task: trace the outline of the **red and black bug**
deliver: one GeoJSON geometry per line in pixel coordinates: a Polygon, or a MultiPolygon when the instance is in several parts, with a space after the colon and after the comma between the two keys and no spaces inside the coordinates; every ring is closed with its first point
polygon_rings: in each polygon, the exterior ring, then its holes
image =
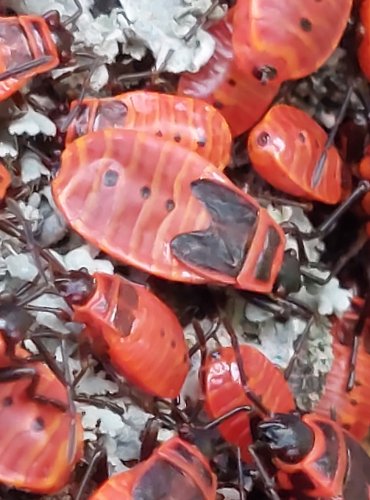
{"type": "Polygon", "coordinates": [[[83,237],[113,257],[148,272],[170,280],[194,283],[210,283],[229,284],[240,288],[263,293],[272,291],[276,283],[283,288],[296,289],[300,287],[299,265],[295,257],[289,252],[284,255],[285,237],[281,228],[253,198],[236,187],[211,164],[198,155],[172,142],[139,132],[115,129],[107,129],[83,136],[70,144],[63,153],[61,167],[52,184],[54,200],[70,225],[83,237]],[[286,270],[293,268],[298,272],[294,275],[286,270]]]}
{"type": "Polygon", "coordinates": [[[5,100],[25,85],[34,76],[47,72],[61,64],[68,62],[71,58],[71,48],[73,37],[65,26],[74,22],[83,10],[78,0],[74,0],[78,11],[70,18],[61,23],[58,11],[51,11],[43,16],[23,15],[12,17],[0,17],[0,101],[5,100]]]}
{"type": "Polygon", "coordinates": [[[326,132],[308,115],[303,111],[297,108],[283,104],[279,104],[272,107],[258,124],[251,131],[248,140],[248,153],[253,167],[261,177],[274,187],[291,195],[319,201],[329,204],[335,204],[340,201],[342,194],[342,161],[334,145],[325,150],[328,139],[326,132]],[[321,160],[324,150],[325,154],[322,165],[321,160]]]}
{"type": "MultiPolygon", "coordinates": [[[[366,333],[360,335],[356,362],[355,380],[352,388],[348,388],[348,375],[351,368],[353,344],[353,328],[359,317],[357,309],[363,307],[365,302],[356,296],[352,301],[352,307],[346,312],[342,318],[334,318],[331,329],[333,344],[333,363],[331,369],[326,377],[324,391],[314,411],[321,415],[330,416],[334,411],[336,420],[358,440],[362,440],[368,435],[370,424],[370,379],[369,375],[370,363],[370,355],[366,350],[365,345],[366,333]]],[[[369,328],[368,323],[364,327],[369,328]]]]}
{"type": "Polygon", "coordinates": [[[282,81],[301,78],[314,72],[326,61],[336,48],[347,24],[352,6],[352,0],[342,0],[312,1],[304,4],[299,0],[294,0],[282,3],[278,0],[251,0],[249,1],[238,1],[234,9],[234,18],[233,45],[237,66],[243,71],[252,66],[254,71],[262,74],[266,80],[275,80],[282,81]]]}
{"type": "MultiPolygon", "coordinates": [[[[341,428],[339,424],[329,419],[312,413],[301,416],[297,414],[277,414],[259,424],[256,433],[256,440],[253,451],[257,461],[264,455],[269,457],[276,469],[276,479],[278,488],[284,493],[292,494],[297,498],[341,498],[345,500],[359,499],[364,500],[370,500],[370,458],[357,441],[341,428]]],[[[276,495],[272,498],[281,498],[276,495]]]]}
{"type": "Polygon", "coordinates": [[[164,498],[168,499],[181,497],[182,500],[216,500],[217,477],[212,473],[208,461],[196,447],[179,438],[175,437],[160,445],[148,459],[129,470],[110,477],[95,493],[90,496],[90,500],[108,500],[148,498],[155,500],[164,498]]]}
{"type": "Polygon", "coordinates": [[[68,410],[68,400],[66,388],[43,362],[27,361],[28,353],[18,346],[13,356],[9,357],[6,343],[0,337],[0,414],[1,418],[0,435],[1,450],[0,463],[0,482],[6,486],[40,494],[56,493],[67,484],[75,466],[82,457],[83,447],[83,436],[80,415],[71,416],[68,410]],[[72,456],[69,451],[70,427],[75,425],[75,441],[72,456]]]}
{"type": "MultiPolygon", "coordinates": [[[[239,413],[250,415],[256,413],[257,418],[246,422],[255,441],[248,448],[268,492],[272,499],[276,500],[280,499],[278,492],[292,498],[341,498],[345,500],[358,497],[364,500],[370,500],[370,458],[355,439],[336,422],[313,413],[302,416],[296,412],[274,412],[264,405],[267,400],[264,393],[262,397],[250,384],[249,366],[245,362],[242,349],[233,334],[235,349],[234,353],[235,369],[231,376],[232,384],[239,385],[240,390],[244,392],[244,400],[241,407],[235,406],[240,400],[235,390],[223,392],[221,385],[217,393],[224,395],[218,403],[219,407],[228,404],[228,410],[205,426],[209,429],[227,423],[228,419],[237,417],[239,413]],[[274,467],[275,483],[270,476],[269,464],[274,467]],[[244,404],[247,397],[252,404],[244,404]],[[230,397],[230,404],[225,403],[230,397]],[[248,371],[243,370],[246,365],[248,371]]],[[[276,385],[272,385],[273,397],[283,396],[278,380],[276,385]]],[[[276,379],[272,378],[262,381],[268,388],[276,379]]],[[[252,374],[257,378],[260,372],[252,374]]],[[[289,395],[289,390],[284,392],[289,395]]]]}
{"type": "Polygon", "coordinates": [[[74,311],[73,320],[85,324],[83,334],[89,343],[94,354],[105,363],[111,365],[117,373],[123,376],[141,390],[159,397],[176,398],[179,393],[189,369],[188,351],[181,326],[173,312],[151,292],[143,286],[133,283],[118,275],[110,275],[96,272],[93,276],[81,271],[72,271],[67,275],[56,279],[55,284],[62,296],[74,311]]]}
{"type": "Polygon", "coordinates": [[[229,162],[231,145],[231,136],[229,128],[224,118],[215,108],[200,100],[186,97],[139,90],[122,94],[109,98],[91,98],[73,102],[71,106],[71,113],[76,107],[80,108],[78,114],[67,129],[66,144],[68,144],[77,138],[90,132],[107,128],[120,128],[145,132],[168,140],[172,140],[186,148],[198,153],[219,168],[224,169],[229,162]]]}
{"type": "Polygon", "coordinates": [[[209,29],[209,33],[214,37],[216,45],[214,54],[206,65],[198,73],[187,73],[181,76],[178,88],[178,93],[206,100],[220,111],[227,121],[234,137],[241,134],[252,127],[264,113],[279,90],[279,82],[275,81],[266,83],[261,81],[259,73],[253,73],[252,67],[247,71],[241,70],[236,64],[231,40],[233,28],[232,24],[233,10],[230,10],[226,20],[221,20],[209,29]]]}
{"type": "MultiPolygon", "coordinates": [[[[223,347],[212,352],[208,355],[201,369],[205,408],[209,416],[214,419],[221,417],[236,408],[253,404],[253,402],[244,391],[238,373],[238,365],[235,351],[233,347],[223,347]]],[[[239,349],[247,381],[248,387],[258,399],[262,406],[272,412],[288,412],[295,409],[295,400],[282,371],[272,363],[256,348],[250,345],[241,345],[239,349]]],[[[246,413],[239,413],[224,421],[218,428],[226,441],[240,447],[244,460],[251,460],[247,449],[252,443],[251,416],[246,413]]]]}

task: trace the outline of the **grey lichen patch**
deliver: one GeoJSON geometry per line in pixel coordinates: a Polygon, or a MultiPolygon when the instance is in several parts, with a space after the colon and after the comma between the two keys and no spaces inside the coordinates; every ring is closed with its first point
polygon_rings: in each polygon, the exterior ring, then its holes
{"type": "MultiPolygon", "coordinates": [[[[156,60],[156,66],[171,72],[196,71],[208,61],[214,51],[215,43],[212,37],[201,28],[197,29],[191,38],[187,41],[187,35],[201,16],[207,11],[211,4],[211,0],[195,0],[191,1],[177,0],[159,0],[155,2],[151,0],[120,0],[125,12],[125,18],[119,18],[128,37],[149,48],[152,52],[156,60]],[[169,49],[173,51],[173,57],[168,57],[169,49]],[[132,30],[132,36],[126,31],[127,27],[132,30]]],[[[218,8],[214,14],[219,15],[223,13],[222,9],[218,8]]]]}
{"type": "MultiPolygon", "coordinates": [[[[104,58],[106,62],[113,62],[120,50],[135,59],[141,60],[149,48],[156,61],[156,67],[170,72],[197,71],[209,60],[213,53],[215,45],[214,39],[201,27],[197,28],[191,38],[187,38],[188,33],[209,8],[212,4],[211,0],[124,0],[120,0],[121,7],[112,7],[108,13],[95,8],[93,0],[80,0],[84,11],[77,21],[74,31],[75,49],[89,49],[95,54],[104,58]],[[171,49],[172,57],[167,56],[171,49]]],[[[63,17],[72,15],[75,11],[76,7],[73,1],[55,0],[22,0],[21,2],[14,0],[14,7],[20,12],[41,14],[54,9],[59,11],[63,17]]],[[[214,19],[223,16],[225,10],[221,7],[216,7],[209,16],[214,19]]]]}

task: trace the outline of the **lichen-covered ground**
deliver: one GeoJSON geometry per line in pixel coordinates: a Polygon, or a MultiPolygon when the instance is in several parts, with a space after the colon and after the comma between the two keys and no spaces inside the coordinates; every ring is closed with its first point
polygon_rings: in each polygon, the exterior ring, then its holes
{"type": "MultiPolygon", "coordinates": [[[[22,185],[27,188],[18,199],[24,215],[31,223],[37,241],[61,260],[67,269],[87,268],[89,272],[100,271],[112,273],[115,269],[138,281],[148,281],[154,291],[175,309],[182,323],[189,347],[195,344],[196,338],[191,320],[195,314],[206,332],[221,309],[229,317],[241,343],[253,343],[272,361],[285,369],[294,351],[294,342],[306,326],[306,320],[293,314],[282,323],[249,301],[248,297],[235,291],[168,283],[120,265],[87,244],[69,230],[53,203],[49,183],[54,173],[38,154],[26,147],[29,141],[50,158],[54,152],[57,128],[62,119],[60,105],[78,96],[87,72],[76,72],[60,80],[63,70],[56,69],[50,76],[36,80],[22,90],[23,100],[0,102],[0,154],[13,174],[12,186],[18,194],[22,185]]],[[[73,50],[78,54],[76,68],[92,62],[85,54],[98,56],[87,92],[92,96],[103,96],[132,88],[142,88],[145,80],[134,76],[111,84],[112,75],[134,74],[146,70],[161,71],[156,83],[161,89],[176,82],[176,75],[185,71],[195,72],[208,61],[214,51],[214,41],[203,26],[198,27],[190,41],[186,40],[186,34],[211,5],[209,0],[83,0],[83,13],[76,23],[73,50]]],[[[139,457],[141,434],[150,415],[145,396],[119,395],[120,387],[96,360],[91,358],[86,372],[76,386],[76,398],[87,402],[78,404],[85,432],[87,462],[97,440],[106,448],[108,475],[123,470],[139,457]]],[[[355,266],[346,273],[344,282],[334,278],[325,286],[311,285],[303,288],[295,297],[311,307],[316,313],[309,341],[304,347],[290,380],[300,409],[310,410],[319,398],[332,358],[330,323],[332,315],[341,315],[348,308],[353,291],[350,287],[357,278],[355,266]]],[[[307,110],[326,128],[332,126],[346,90],[349,55],[344,44],[317,73],[286,88],[284,99],[307,110]]],[[[38,271],[31,254],[24,244],[3,233],[0,248],[0,293],[35,279],[38,271]]],[[[306,243],[306,251],[310,261],[333,263],[354,237],[349,233],[353,223],[351,217],[342,223],[340,233],[335,232],[325,244],[317,239],[306,243]]],[[[329,212],[325,207],[318,207],[307,215],[299,206],[271,204],[266,201],[269,212],[279,222],[291,221],[306,233],[329,212]]],[[[55,8],[63,15],[71,15],[76,8],[72,0],[8,0],[7,5],[19,13],[41,14],[55,8]]],[[[50,313],[35,312],[34,332],[46,327],[69,335],[78,330],[78,325],[63,322],[50,313]]],[[[192,367],[181,397],[195,401],[199,398],[198,374],[200,355],[192,356],[192,367]]],[[[242,157],[236,157],[237,167],[229,170],[229,176],[248,190],[248,179],[242,157]]],[[[76,377],[81,368],[75,341],[68,341],[69,370],[76,377]]],[[[47,307],[66,307],[61,299],[52,295],[44,295],[32,304],[47,307]]],[[[361,120],[363,113],[362,103],[354,96],[350,104],[350,112],[361,120]]],[[[0,497],[9,500],[28,498],[27,494],[4,490],[0,497]]],[[[216,336],[222,345],[229,345],[231,340],[221,325],[216,336]]],[[[60,363],[61,355],[59,343],[50,340],[47,345],[60,363]]],[[[222,18],[226,9],[224,4],[211,13],[211,19],[222,18]]],[[[102,460],[98,475],[91,480],[92,485],[104,476],[105,466],[102,460]]],[[[85,467],[83,462],[79,467],[72,490],[82,477],[85,467]]],[[[70,486],[61,494],[43,498],[68,499],[70,486]]],[[[159,437],[162,441],[171,435],[171,430],[161,429],[159,437]]],[[[288,248],[297,248],[296,241],[289,236],[288,248]]],[[[229,490],[225,498],[238,498],[237,494],[229,490]]],[[[31,341],[26,341],[26,348],[34,350],[31,341]]],[[[266,194],[270,189],[262,183],[266,194]]]]}

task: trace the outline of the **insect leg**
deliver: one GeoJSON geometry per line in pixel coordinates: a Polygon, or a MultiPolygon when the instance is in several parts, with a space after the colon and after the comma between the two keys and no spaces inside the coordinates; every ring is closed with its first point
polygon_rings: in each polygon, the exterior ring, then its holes
{"type": "Polygon", "coordinates": [[[262,480],[269,495],[272,500],[281,500],[280,497],[276,491],[275,484],[274,482],[268,473],[254,446],[253,445],[249,447],[249,451],[254,461],[262,480]]]}
{"type": "Polygon", "coordinates": [[[5,80],[9,78],[12,78],[21,74],[21,78],[23,73],[30,71],[42,65],[48,64],[50,62],[54,59],[50,56],[43,56],[33,60],[20,65],[11,69],[4,71],[0,73],[0,82],[5,80]]]}

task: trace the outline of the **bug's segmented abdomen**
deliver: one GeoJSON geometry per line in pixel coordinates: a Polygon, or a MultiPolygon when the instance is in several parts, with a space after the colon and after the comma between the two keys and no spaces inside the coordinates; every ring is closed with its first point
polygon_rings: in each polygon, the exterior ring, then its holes
{"type": "Polygon", "coordinates": [[[89,241],[117,259],[168,279],[191,282],[205,282],[204,278],[186,268],[172,256],[169,243],[178,234],[207,228],[211,222],[209,211],[192,195],[191,182],[202,177],[207,177],[236,190],[228,179],[200,156],[171,142],[134,131],[106,129],[80,138],[66,148],[62,156],[62,166],[52,185],[55,201],[73,228],[89,241]]]}
{"type": "MultiPolygon", "coordinates": [[[[11,487],[41,494],[55,493],[68,483],[73,469],[82,456],[82,429],[80,417],[76,416],[76,441],[71,463],[68,459],[68,451],[70,432],[72,420],[67,408],[65,412],[53,406],[32,401],[25,391],[31,380],[18,380],[14,382],[1,382],[0,387],[0,441],[1,445],[0,454],[0,482],[11,487]]],[[[40,375],[40,380],[37,390],[37,395],[67,403],[66,389],[50,370],[41,363],[29,363],[27,367],[34,367],[40,375]]],[[[0,359],[0,367],[9,366],[9,361],[2,353],[0,359]]]]}
{"type": "Polygon", "coordinates": [[[355,382],[351,391],[347,391],[347,386],[352,350],[352,346],[341,343],[341,337],[345,337],[345,333],[347,329],[351,332],[358,318],[358,314],[352,311],[348,311],[343,318],[334,319],[332,324],[333,350],[333,363],[331,369],[326,377],[324,391],[315,409],[316,413],[330,417],[334,410],[338,422],[356,438],[362,440],[368,435],[370,424],[370,402],[369,398],[370,390],[370,354],[366,352],[362,335],[359,340],[355,374],[355,382]]]}
{"type": "Polygon", "coordinates": [[[132,121],[132,129],[154,134],[167,140],[172,140],[184,147],[199,154],[217,167],[223,169],[229,163],[231,143],[231,136],[229,128],[223,116],[214,108],[207,103],[193,98],[142,91],[136,91],[122,95],[122,102],[125,102],[129,109],[133,108],[132,121]]]}
{"type": "Polygon", "coordinates": [[[93,350],[97,355],[110,362],[117,372],[142,390],[159,397],[176,398],[179,393],[189,369],[188,351],[181,326],[172,311],[151,292],[142,286],[132,283],[118,275],[111,275],[95,272],[96,290],[92,298],[83,306],[75,306],[75,320],[86,324],[85,334],[89,340],[93,350]]]}
{"type": "Polygon", "coordinates": [[[301,2],[300,0],[292,0],[288,2],[282,2],[278,0],[252,0],[248,2],[237,2],[234,15],[235,23],[233,38],[233,42],[238,65],[242,68],[254,61],[256,67],[270,67],[276,70],[277,77],[280,81],[285,80],[302,78],[317,70],[329,57],[334,51],[338,44],[347,23],[352,5],[352,0],[334,0],[301,2]]]}
{"type": "Polygon", "coordinates": [[[318,166],[327,138],[325,131],[306,113],[292,106],[281,104],[272,107],[258,125],[251,131],[248,141],[248,152],[254,169],[268,182],[276,188],[289,194],[332,204],[338,203],[341,196],[341,175],[342,163],[335,146],[330,147],[325,158],[321,172],[318,166]]]}
{"type": "MultiPolygon", "coordinates": [[[[238,369],[233,348],[227,347],[213,353],[209,356],[203,369],[205,399],[205,403],[208,414],[213,418],[220,417],[237,406],[254,405],[245,394],[237,375],[238,369]]],[[[260,398],[263,405],[272,412],[289,412],[295,408],[294,398],[281,371],[268,360],[262,353],[252,346],[241,345],[240,350],[248,386],[260,398]]],[[[241,413],[228,419],[219,426],[220,432],[227,441],[241,447],[244,459],[249,459],[248,447],[252,442],[249,414],[241,413]]]]}
{"type": "Polygon", "coordinates": [[[231,40],[232,32],[231,16],[229,12],[228,21],[222,20],[210,28],[209,32],[214,36],[216,43],[215,51],[209,62],[196,73],[187,73],[180,78],[178,90],[179,94],[206,100],[216,108],[223,115],[230,127],[234,137],[250,129],[263,114],[279,90],[279,82],[270,82],[266,85],[261,83],[254,71],[254,65],[240,71],[235,63],[231,40]]]}
{"type": "Polygon", "coordinates": [[[178,498],[180,494],[182,500],[215,500],[217,483],[215,476],[212,472],[206,458],[193,446],[179,438],[175,437],[160,445],[146,461],[140,463],[128,471],[123,472],[111,477],[91,496],[89,500],[117,500],[125,498],[135,499],[148,498],[154,500],[168,498],[178,498]]]}
{"type": "MultiPolygon", "coordinates": [[[[67,131],[67,143],[84,134],[106,128],[121,128],[143,132],[168,140],[173,141],[187,149],[196,152],[220,169],[224,169],[229,162],[231,145],[231,134],[227,123],[221,114],[209,104],[198,99],[139,90],[125,93],[112,98],[94,99],[85,99],[80,105],[82,109],[67,131]]],[[[72,103],[72,110],[76,104],[72,103]]]]}

